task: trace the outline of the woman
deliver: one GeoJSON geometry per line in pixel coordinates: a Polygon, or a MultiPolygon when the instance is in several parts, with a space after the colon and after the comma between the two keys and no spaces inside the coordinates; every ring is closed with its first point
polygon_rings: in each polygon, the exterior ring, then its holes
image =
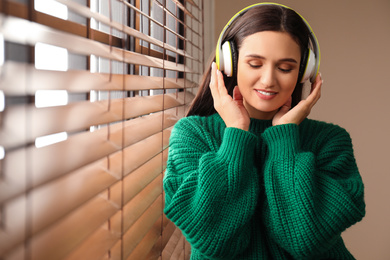
{"type": "Polygon", "coordinates": [[[213,63],[205,74],[198,93],[186,118],[181,119],[175,126],[171,135],[167,168],[164,183],[166,198],[164,212],[182,231],[193,248],[190,259],[354,259],[343,243],[341,232],[362,219],[365,214],[364,187],[354,158],[351,140],[347,132],[339,126],[306,118],[320,97],[322,80],[317,72],[319,61],[310,76],[313,80],[310,96],[302,100],[302,78],[305,73],[306,51],[310,43],[310,28],[302,17],[291,9],[281,5],[268,3],[255,5],[240,12],[228,25],[220,37],[221,43],[231,42],[233,67],[229,77],[220,71],[225,65],[213,63]]]}

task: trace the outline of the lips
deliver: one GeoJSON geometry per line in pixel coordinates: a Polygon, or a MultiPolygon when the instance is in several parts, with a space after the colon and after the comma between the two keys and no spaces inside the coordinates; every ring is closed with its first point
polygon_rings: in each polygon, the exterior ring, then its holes
{"type": "Polygon", "coordinates": [[[257,94],[261,99],[265,100],[269,100],[274,98],[277,94],[277,92],[273,91],[259,90],[257,89],[255,90],[257,94]]]}

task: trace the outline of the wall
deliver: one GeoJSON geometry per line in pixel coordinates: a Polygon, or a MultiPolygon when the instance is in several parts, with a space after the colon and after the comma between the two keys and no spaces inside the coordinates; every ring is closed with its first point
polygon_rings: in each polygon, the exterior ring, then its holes
{"type": "Polygon", "coordinates": [[[215,10],[215,1],[213,0],[203,0],[204,14],[203,13],[204,23],[204,55],[205,67],[208,61],[209,61],[210,55],[214,50],[215,48],[214,44],[215,40],[214,30],[215,26],[214,16],[215,10]]]}
{"type": "MultiPolygon", "coordinates": [[[[303,0],[299,1],[280,1],[279,3],[292,7],[308,20],[316,34],[320,43],[322,56],[321,65],[321,70],[324,80],[322,97],[309,117],[335,123],[341,125],[349,131],[353,139],[356,157],[366,188],[366,194],[367,214],[363,221],[352,227],[343,234],[347,246],[358,259],[390,259],[389,243],[390,239],[390,208],[388,200],[390,196],[388,166],[386,161],[389,154],[390,140],[388,136],[390,132],[389,109],[387,105],[390,93],[390,89],[387,78],[390,67],[390,53],[388,49],[390,45],[390,1],[386,0],[363,1],[350,0],[338,1],[334,0],[322,1],[303,0]]],[[[258,1],[243,0],[239,1],[231,0],[215,0],[215,38],[213,46],[226,22],[239,10],[258,1]]]]}

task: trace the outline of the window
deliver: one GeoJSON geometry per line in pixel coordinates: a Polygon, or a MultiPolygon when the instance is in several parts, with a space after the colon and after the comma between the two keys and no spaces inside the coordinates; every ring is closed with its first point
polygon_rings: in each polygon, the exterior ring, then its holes
{"type": "Polygon", "coordinates": [[[163,214],[164,199],[162,180],[167,158],[168,141],[172,127],[184,114],[197,90],[197,84],[203,69],[203,0],[16,0],[3,0],[0,5],[0,253],[0,259],[156,259],[188,259],[190,248],[181,233],[163,214]]]}

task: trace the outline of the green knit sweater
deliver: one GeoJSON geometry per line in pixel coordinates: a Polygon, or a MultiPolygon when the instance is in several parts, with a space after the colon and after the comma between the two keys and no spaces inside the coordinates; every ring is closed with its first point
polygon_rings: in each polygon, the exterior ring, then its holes
{"type": "Polygon", "coordinates": [[[341,234],[344,230],[362,219],[365,214],[364,187],[354,158],[350,135],[342,128],[332,124],[306,119],[299,125],[292,124],[273,126],[270,120],[251,120],[249,132],[234,128],[227,128],[218,114],[207,117],[193,116],[181,119],[175,126],[171,134],[167,169],[164,177],[165,203],[164,211],[167,217],[179,227],[192,247],[191,259],[342,259],[354,259],[343,243],[341,234]]]}

